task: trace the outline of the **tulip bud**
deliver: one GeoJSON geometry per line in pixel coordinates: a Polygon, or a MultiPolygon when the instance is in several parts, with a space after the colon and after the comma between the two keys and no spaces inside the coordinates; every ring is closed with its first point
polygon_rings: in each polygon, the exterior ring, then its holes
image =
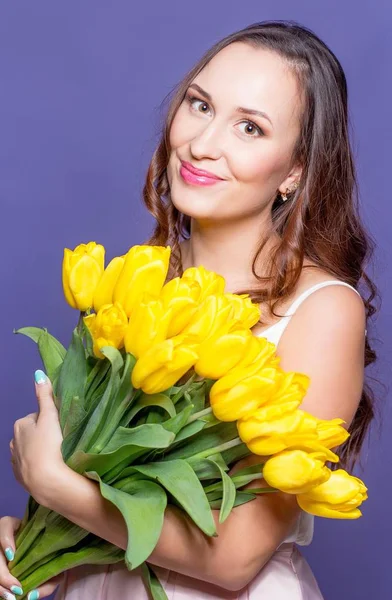
{"type": "Polygon", "coordinates": [[[125,257],[124,265],[118,277],[113,293],[113,299],[122,305],[129,318],[133,309],[145,293],[158,297],[166,278],[168,270],[171,250],[169,246],[165,247],[159,246],[137,245],[130,248],[125,257]]]}
{"type": "Polygon", "coordinates": [[[161,392],[169,388],[177,382],[195,363],[197,359],[196,345],[188,342],[186,336],[180,335],[152,346],[138,359],[132,372],[132,384],[136,389],[141,388],[146,394],[152,394],[161,392]]]}
{"type": "Polygon", "coordinates": [[[81,311],[85,311],[93,306],[93,299],[96,288],[104,270],[104,264],[105,250],[103,246],[90,241],[88,244],[80,244],[72,251],[65,247],[62,268],[62,279],[64,295],[68,303],[71,307],[81,311]]]}
{"type": "Polygon", "coordinates": [[[305,511],[314,515],[328,518],[345,519],[358,519],[362,514],[358,508],[367,498],[367,489],[363,482],[358,478],[350,475],[341,469],[332,472],[329,479],[325,482],[318,485],[306,492],[297,496],[297,501],[300,507],[305,511]]]}
{"type": "Polygon", "coordinates": [[[322,420],[318,419],[317,426],[317,431],[319,439],[322,444],[328,448],[333,448],[339,446],[349,438],[350,434],[341,424],[345,422],[344,420],[337,418],[330,420],[322,420]]]}
{"type": "Polygon", "coordinates": [[[239,322],[243,328],[252,328],[260,319],[260,308],[258,304],[253,303],[247,294],[238,295],[230,293],[226,293],[225,296],[230,302],[234,309],[234,313],[233,318],[239,322]]]}
{"type": "Polygon", "coordinates": [[[98,312],[84,317],[84,322],[88,328],[93,339],[93,349],[96,356],[101,359],[105,358],[100,349],[105,346],[111,346],[118,349],[123,348],[124,336],[128,322],[127,317],[121,305],[119,303],[103,305],[98,312]]]}
{"type": "Polygon", "coordinates": [[[202,302],[188,324],[183,330],[183,334],[192,336],[200,342],[204,341],[225,326],[232,323],[233,309],[227,299],[222,295],[210,295],[202,302]]]}
{"type": "Polygon", "coordinates": [[[203,300],[210,295],[218,295],[223,294],[225,287],[225,279],[221,276],[214,272],[206,270],[203,266],[197,267],[190,267],[183,272],[182,279],[185,280],[192,280],[198,282],[202,290],[200,300],[203,300]]]}
{"type": "Polygon", "coordinates": [[[264,465],[263,470],[263,476],[268,485],[287,493],[294,494],[301,494],[328,480],[331,475],[331,470],[324,465],[325,457],[322,452],[316,452],[308,453],[302,450],[286,450],[268,459],[264,465]]]}
{"type": "Polygon", "coordinates": [[[93,304],[95,312],[98,312],[101,307],[105,304],[113,304],[113,291],[125,261],[124,256],[120,257],[115,257],[108,265],[104,271],[95,291],[93,300],[93,304]]]}
{"type": "Polygon", "coordinates": [[[153,344],[158,344],[166,339],[171,316],[171,312],[164,307],[162,300],[151,299],[146,293],[142,301],[138,303],[132,312],[127,329],[126,329],[124,341],[126,352],[133,354],[137,359],[150,348],[153,344]]]}
{"type": "Polygon", "coordinates": [[[214,383],[210,391],[210,403],[214,414],[220,421],[235,421],[252,413],[272,396],[278,385],[280,376],[280,371],[274,367],[255,368],[253,364],[248,367],[242,368],[236,366],[218,381],[214,383]]]}
{"type": "Polygon", "coordinates": [[[249,329],[240,329],[225,333],[224,329],[219,331],[200,344],[198,348],[199,359],[195,365],[195,370],[197,374],[203,377],[214,379],[218,379],[226,375],[243,357],[247,352],[253,336],[249,329]]]}
{"type": "Polygon", "coordinates": [[[171,280],[163,286],[160,296],[165,308],[171,310],[171,317],[167,337],[173,337],[181,333],[188,324],[198,308],[200,298],[202,290],[199,283],[191,279],[185,279],[178,277],[171,280]]]}

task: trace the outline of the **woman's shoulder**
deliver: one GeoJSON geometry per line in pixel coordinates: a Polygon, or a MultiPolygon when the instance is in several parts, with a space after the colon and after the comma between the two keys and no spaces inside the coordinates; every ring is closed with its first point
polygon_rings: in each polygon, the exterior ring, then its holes
{"type": "Polygon", "coordinates": [[[303,268],[300,276],[293,292],[276,305],[275,310],[278,316],[270,315],[267,316],[268,312],[265,307],[261,306],[264,319],[263,327],[259,327],[255,328],[255,334],[261,334],[264,330],[268,329],[275,324],[285,315],[292,312],[290,308],[295,307],[295,313],[299,308],[302,303],[301,313],[311,310],[321,314],[332,313],[336,307],[339,307],[339,312],[342,317],[353,309],[360,313],[364,311],[364,304],[362,298],[350,287],[346,285],[336,285],[335,283],[345,283],[309,260],[305,260],[303,268]],[[323,293],[314,294],[312,293],[323,287],[323,293]],[[322,285],[327,283],[332,285],[322,285]]]}

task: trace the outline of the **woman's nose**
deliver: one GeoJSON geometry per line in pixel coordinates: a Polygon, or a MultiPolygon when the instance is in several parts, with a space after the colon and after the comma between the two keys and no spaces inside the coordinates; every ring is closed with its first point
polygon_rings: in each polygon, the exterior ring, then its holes
{"type": "Polygon", "coordinates": [[[221,128],[215,123],[210,123],[206,126],[204,126],[202,130],[194,137],[190,143],[190,149],[193,156],[199,159],[207,157],[215,160],[221,158],[223,151],[223,133],[221,128]]]}

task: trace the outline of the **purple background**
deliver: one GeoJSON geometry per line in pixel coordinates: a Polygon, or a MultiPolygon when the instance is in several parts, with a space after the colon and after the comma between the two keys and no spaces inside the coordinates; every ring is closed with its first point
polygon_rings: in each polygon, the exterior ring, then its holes
{"type": "MultiPolygon", "coordinates": [[[[106,245],[108,258],[121,254],[132,244],[143,242],[153,223],[141,204],[141,191],[147,167],[158,137],[162,100],[207,48],[220,38],[251,23],[267,19],[293,19],[313,29],[340,58],[348,78],[354,149],[359,175],[363,216],[378,244],[374,274],[383,298],[382,310],[368,331],[381,357],[371,373],[389,385],[392,334],[391,321],[392,284],[387,271],[392,258],[390,229],[391,219],[390,164],[391,130],[391,7],[380,0],[373,6],[364,2],[263,1],[194,3],[146,1],[136,5],[128,1],[4,1],[0,5],[0,171],[2,308],[0,318],[1,375],[2,379],[0,434],[0,514],[22,515],[27,495],[13,479],[8,447],[14,420],[36,410],[32,372],[41,366],[36,346],[24,337],[13,335],[12,329],[28,325],[45,326],[67,345],[77,316],[63,301],[60,272],[63,248],[94,240],[106,245]]],[[[363,518],[352,522],[316,519],[315,539],[310,547],[304,549],[327,600],[389,599],[392,580],[389,552],[392,535],[390,514],[391,478],[391,411],[386,392],[379,388],[383,428],[381,437],[375,429],[363,453],[365,471],[357,471],[369,487],[370,496],[363,509],[363,518]]]]}

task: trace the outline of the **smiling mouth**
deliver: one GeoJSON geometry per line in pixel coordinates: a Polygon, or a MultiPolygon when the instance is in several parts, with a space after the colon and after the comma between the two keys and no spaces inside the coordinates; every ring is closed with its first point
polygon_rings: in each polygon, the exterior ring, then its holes
{"type": "Polygon", "coordinates": [[[181,160],[181,162],[182,166],[195,175],[201,177],[206,177],[212,179],[222,180],[224,179],[220,177],[215,174],[205,170],[199,169],[198,169],[193,165],[187,161],[185,161],[181,160]]]}
{"type": "Polygon", "coordinates": [[[193,172],[187,168],[182,164],[181,165],[179,171],[181,177],[184,182],[190,185],[205,186],[210,186],[216,184],[222,183],[224,180],[218,178],[214,176],[198,175],[193,172]]]}

